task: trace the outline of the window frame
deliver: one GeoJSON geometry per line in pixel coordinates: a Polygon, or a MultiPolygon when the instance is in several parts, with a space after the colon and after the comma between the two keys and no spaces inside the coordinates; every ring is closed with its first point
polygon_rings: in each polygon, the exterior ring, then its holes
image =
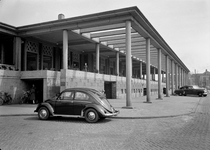
{"type": "Polygon", "coordinates": [[[90,97],[91,96],[87,93],[82,91],[75,91],[74,95],[74,99],[73,97],[74,101],[82,100],[83,101],[89,101],[90,97]],[[81,93],[86,95],[86,98],[88,95],[88,98],[86,99],[77,99],[76,95],[77,96],[76,94],[78,93],[81,93]]]}

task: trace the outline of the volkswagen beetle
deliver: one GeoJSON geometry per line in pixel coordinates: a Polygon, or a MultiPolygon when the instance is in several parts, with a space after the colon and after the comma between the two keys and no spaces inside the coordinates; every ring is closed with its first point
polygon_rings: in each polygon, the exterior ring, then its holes
{"type": "Polygon", "coordinates": [[[37,112],[38,114],[39,119],[44,120],[45,120],[52,116],[67,116],[85,118],[86,121],[90,123],[94,123],[98,121],[100,119],[104,119],[107,117],[117,116],[120,112],[114,109],[106,98],[104,94],[94,89],[88,88],[70,88],[63,91],[53,98],[45,101],[37,105],[37,107],[34,112],[37,112]]]}

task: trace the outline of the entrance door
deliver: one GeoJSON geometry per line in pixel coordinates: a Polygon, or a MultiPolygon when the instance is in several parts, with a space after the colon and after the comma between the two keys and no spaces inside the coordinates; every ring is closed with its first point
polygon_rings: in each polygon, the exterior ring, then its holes
{"type": "Polygon", "coordinates": [[[107,99],[111,99],[112,97],[112,87],[111,82],[106,82],[105,81],[104,86],[106,97],[107,99]]]}
{"type": "Polygon", "coordinates": [[[107,100],[108,99],[112,99],[116,98],[116,82],[110,82],[106,81],[105,83],[104,81],[104,87],[107,100]]]}
{"type": "Polygon", "coordinates": [[[39,80],[35,80],[34,84],[36,88],[36,99],[38,103],[44,102],[43,101],[43,79],[39,80]]]}
{"type": "Polygon", "coordinates": [[[39,103],[43,102],[43,79],[23,79],[25,80],[21,80],[25,82],[26,86],[26,91],[30,91],[32,88],[34,84],[35,92],[35,99],[36,101],[34,102],[39,103]]]}

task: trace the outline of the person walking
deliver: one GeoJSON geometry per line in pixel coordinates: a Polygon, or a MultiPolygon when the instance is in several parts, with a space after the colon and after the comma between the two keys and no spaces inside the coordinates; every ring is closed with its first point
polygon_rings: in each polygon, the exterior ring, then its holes
{"type": "Polygon", "coordinates": [[[36,89],[34,84],[33,83],[30,93],[30,101],[33,105],[35,103],[36,99],[35,95],[36,93],[36,89]]]}

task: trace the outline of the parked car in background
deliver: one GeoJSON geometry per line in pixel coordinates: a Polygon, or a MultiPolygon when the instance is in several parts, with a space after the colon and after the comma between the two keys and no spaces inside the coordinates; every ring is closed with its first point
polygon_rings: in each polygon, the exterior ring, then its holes
{"type": "Polygon", "coordinates": [[[104,119],[108,117],[116,116],[119,112],[113,108],[109,102],[106,98],[104,94],[94,89],[88,88],[70,88],[63,91],[55,97],[51,99],[49,99],[42,103],[38,104],[38,105],[34,112],[38,112],[38,116],[40,120],[45,120],[52,116],[74,116],[78,117],[85,118],[87,122],[94,123],[98,121],[100,119],[104,119]]]}
{"type": "Polygon", "coordinates": [[[174,91],[174,93],[181,96],[184,95],[184,96],[189,95],[197,95],[201,97],[203,96],[207,96],[207,90],[205,88],[201,88],[195,85],[186,86],[188,85],[184,86],[182,86],[182,87],[174,91]]]}

